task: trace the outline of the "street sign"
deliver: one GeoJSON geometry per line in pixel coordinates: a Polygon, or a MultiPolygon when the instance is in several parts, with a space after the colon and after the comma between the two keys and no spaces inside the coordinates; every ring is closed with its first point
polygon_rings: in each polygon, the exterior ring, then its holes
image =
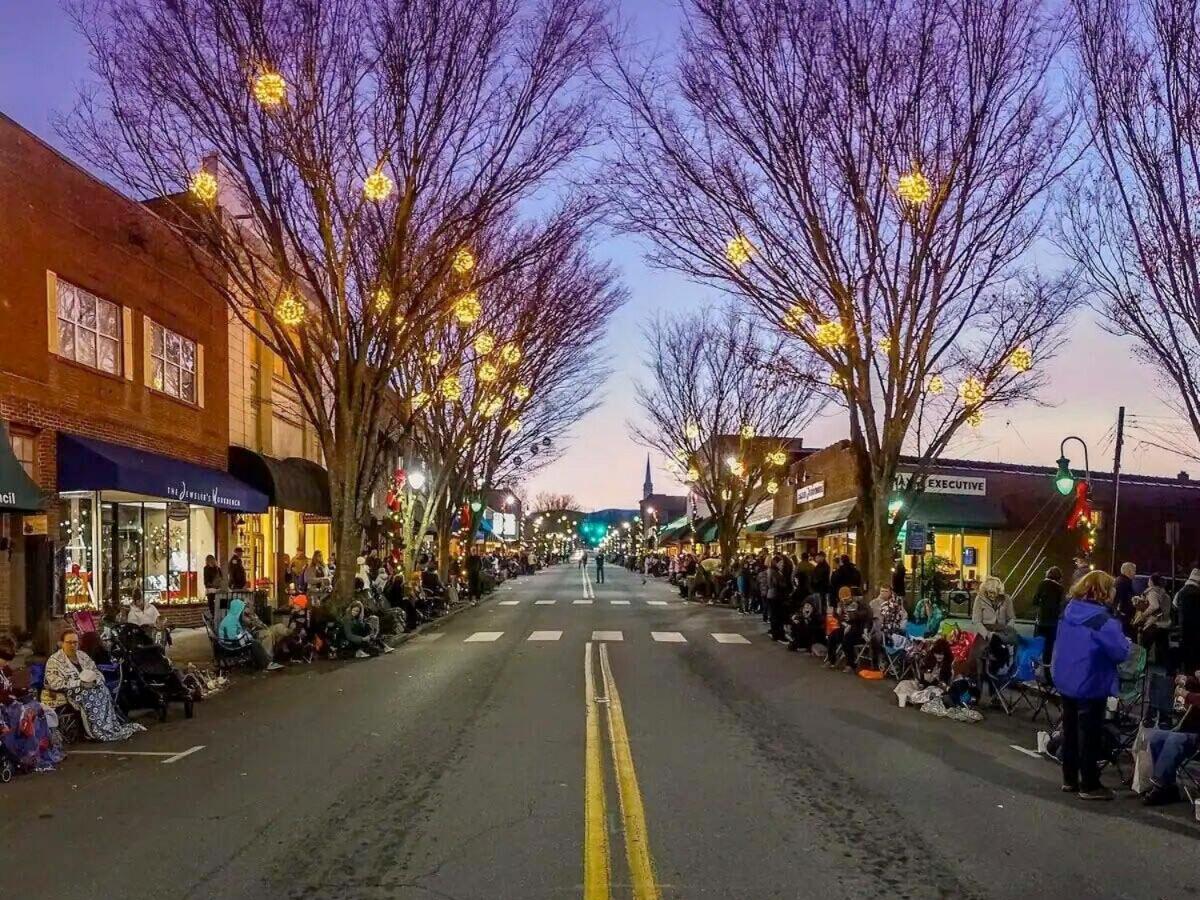
{"type": "Polygon", "coordinates": [[[925,553],[927,546],[927,537],[926,524],[909,520],[907,523],[907,528],[905,542],[905,552],[909,554],[918,553],[925,553]]]}
{"type": "Polygon", "coordinates": [[[1175,521],[1166,522],[1165,531],[1165,541],[1167,545],[1173,548],[1178,545],[1180,538],[1180,523],[1175,521]]]}

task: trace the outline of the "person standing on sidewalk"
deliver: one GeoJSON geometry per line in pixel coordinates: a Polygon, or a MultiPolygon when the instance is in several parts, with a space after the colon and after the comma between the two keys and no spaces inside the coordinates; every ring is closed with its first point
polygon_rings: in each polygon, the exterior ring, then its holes
{"type": "Polygon", "coordinates": [[[604,553],[601,551],[597,551],[595,558],[596,579],[596,583],[604,583],[604,562],[605,564],[604,553]]]}
{"type": "Polygon", "coordinates": [[[1112,615],[1111,607],[1115,600],[1115,579],[1106,573],[1094,570],[1072,586],[1068,603],[1058,627],[1052,670],[1054,684],[1062,696],[1063,760],[1063,792],[1075,793],[1084,800],[1110,800],[1114,795],[1100,783],[1099,766],[1106,701],[1118,691],[1118,665],[1128,657],[1131,643],[1124,635],[1120,621],[1112,615]]]}
{"type": "Polygon", "coordinates": [[[1061,570],[1056,566],[1048,569],[1033,598],[1033,605],[1036,610],[1035,635],[1044,638],[1043,663],[1048,666],[1052,662],[1054,645],[1065,596],[1061,570]]]}
{"type": "Polygon", "coordinates": [[[819,611],[823,616],[828,608],[830,600],[830,589],[831,571],[824,550],[817,553],[811,577],[811,590],[819,599],[819,611]]]}
{"type": "Polygon", "coordinates": [[[472,546],[468,557],[466,566],[468,586],[468,598],[474,601],[480,600],[482,596],[481,580],[482,574],[482,560],[477,546],[472,546]]]}

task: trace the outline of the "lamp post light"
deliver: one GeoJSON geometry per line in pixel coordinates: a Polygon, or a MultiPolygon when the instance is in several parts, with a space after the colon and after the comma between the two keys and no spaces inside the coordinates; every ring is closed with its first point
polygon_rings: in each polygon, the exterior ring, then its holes
{"type": "Polygon", "coordinates": [[[1091,480],[1090,475],[1090,467],[1087,443],[1077,436],[1072,435],[1064,438],[1060,445],[1060,457],[1057,461],[1058,469],[1054,477],[1055,489],[1063,496],[1069,496],[1075,489],[1077,479],[1070,469],[1070,461],[1065,454],[1065,447],[1066,443],[1073,440],[1078,442],[1083,448],[1085,464],[1085,480],[1090,489],[1091,480]]]}

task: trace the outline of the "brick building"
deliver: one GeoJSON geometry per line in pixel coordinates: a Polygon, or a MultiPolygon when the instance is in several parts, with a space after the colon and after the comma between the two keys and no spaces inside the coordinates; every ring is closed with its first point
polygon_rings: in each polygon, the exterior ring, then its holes
{"type": "Polygon", "coordinates": [[[34,631],[71,607],[125,601],[136,586],[160,604],[185,603],[204,597],[198,574],[208,553],[222,555],[221,536],[229,530],[224,514],[257,511],[266,498],[225,473],[230,423],[227,310],[176,233],[145,207],[105,185],[0,114],[0,188],[5,226],[0,231],[0,311],[6,324],[0,339],[0,422],[6,422],[12,455],[40,489],[39,508],[0,504],[0,630],[34,631]]]}

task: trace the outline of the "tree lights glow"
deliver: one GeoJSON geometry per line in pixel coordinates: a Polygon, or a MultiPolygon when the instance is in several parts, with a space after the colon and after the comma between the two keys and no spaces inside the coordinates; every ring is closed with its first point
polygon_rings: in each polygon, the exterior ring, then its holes
{"type": "Polygon", "coordinates": [[[372,202],[383,202],[394,191],[394,181],[381,170],[377,170],[364,179],[363,192],[366,199],[372,202]]]}
{"type": "Polygon", "coordinates": [[[454,305],[453,313],[456,320],[460,326],[469,326],[477,320],[482,312],[482,305],[479,300],[477,292],[472,290],[461,295],[454,305]]]}
{"type": "Polygon", "coordinates": [[[476,263],[475,256],[469,248],[463,247],[457,250],[452,259],[452,268],[457,274],[462,275],[470,273],[475,267],[476,263]]]}
{"type": "Polygon", "coordinates": [[[846,332],[841,322],[834,320],[828,320],[818,325],[815,334],[815,339],[820,346],[827,349],[846,346],[846,332]]]}
{"type": "Polygon", "coordinates": [[[745,235],[738,234],[727,243],[725,253],[727,260],[734,266],[739,268],[747,264],[751,259],[755,251],[754,246],[745,235]]]}
{"type": "Polygon", "coordinates": [[[1027,372],[1033,366],[1033,355],[1031,349],[1027,347],[1018,347],[1013,351],[1008,360],[1010,365],[1016,372],[1021,373],[1027,372]]]}
{"type": "Polygon", "coordinates": [[[201,169],[193,174],[189,183],[189,191],[196,199],[204,203],[211,203],[217,198],[219,188],[217,178],[211,173],[201,169]]]}
{"type": "Polygon", "coordinates": [[[296,327],[303,323],[306,317],[307,311],[303,302],[297,298],[293,292],[289,290],[284,292],[277,301],[275,307],[275,316],[282,325],[289,327],[296,327]]]}
{"type": "Polygon", "coordinates": [[[253,91],[256,101],[264,107],[271,108],[280,106],[286,98],[287,90],[287,82],[280,73],[272,71],[264,71],[255,78],[253,85],[253,91]]]}
{"type": "Polygon", "coordinates": [[[928,202],[932,196],[932,185],[929,180],[915,165],[910,171],[900,176],[897,185],[897,194],[902,200],[915,206],[920,206],[928,202]]]}
{"type": "Polygon", "coordinates": [[[965,404],[969,406],[975,406],[979,404],[984,400],[985,394],[985,388],[982,382],[978,378],[971,376],[964,380],[959,387],[959,393],[960,397],[965,404]]]}

